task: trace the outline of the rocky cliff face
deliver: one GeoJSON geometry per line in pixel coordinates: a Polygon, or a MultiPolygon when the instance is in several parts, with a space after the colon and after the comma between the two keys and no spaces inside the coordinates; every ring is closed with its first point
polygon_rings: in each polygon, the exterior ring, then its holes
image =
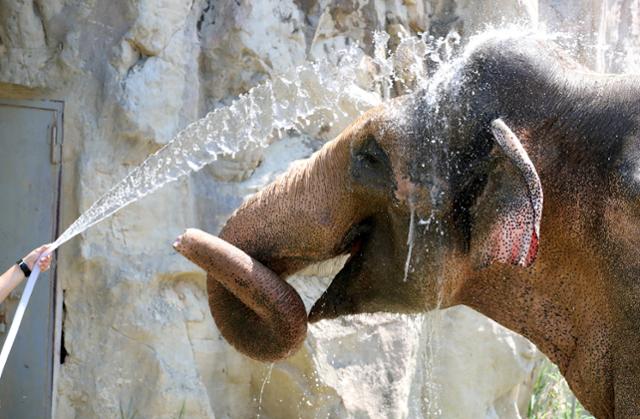
{"type": "MultiPolygon", "coordinates": [[[[238,354],[219,336],[207,308],[204,274],[173,252],[169,243],[185,227],[194,225],[215,233],[234,208],[296,159],[304,158],[359,114],[356,106],[326,128],[313,124],[295,134],[287,134],[267,148],[252,150],[231,160],[221,161],[130,206],[59,250],[59,276],[64,292],[64,358],[56,381],[56,418],[118,417],[121,411],[137,417],[170,418],[180,416],[197,418],[292,417],[520,417],[526,404],[537,352],[530,343],[465,307],[417,317],[382,315],[353,317],[313,325],[303,350],[289,360],[271,366],[259,364],[238,354]]],[[[633,65],[603,47],[613,42],[617,51],[631,51],[638,34],[610,23],[627,19],[637,27],[638,10],[623,14],[625,2],[583,1],[345,0],[210,0],[24,1],[0,0],[0,96],[65,100],[65,136],[62,223],[64,227],[150,153],[167,143],[183,126],[215,108],[225,106],[253,86],[308,60],[337,60],[338,51],[356,43],[373,58],[373,30],[389,32],[393,49],[408,35],[424,32],[440,38],[454,29],[464,38],[490,23],[514,22],[601,34],[602,39],[587,35],[576,41],[587,63],[602,69],[633,65]]],[[[308,302],[319,296],[321,279],[298,276],[292,280],[308,302]]],[[[371,87],[381,69],[374,59],[361,61],[360,84],[371,87]]]]}

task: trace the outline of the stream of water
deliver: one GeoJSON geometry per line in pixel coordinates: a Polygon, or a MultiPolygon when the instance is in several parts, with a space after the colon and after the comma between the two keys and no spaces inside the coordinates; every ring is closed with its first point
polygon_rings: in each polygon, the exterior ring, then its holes
{"type": "Polygon", "coordinates": [[[262,404],[264,392],[266,385],[270,382],[273,369],[275,363],[271,363],[268,368],[265,376],[262,382],[260,389],[258,401],[258,411],[256,417],[257,419],[261,417],[260,416],[262,411],[262,404]]]}
{"type": "Polygon", "coordinates": [[[53,244],[54,249],[128,205],[152,193],[168,183],[199,170],[206,165],[223,157],[232,157],[252,147],[266,147],[273,138],[289,130],[302,130],[312,122],[330,126],[348,113],[344,108],[347,104],[363,111],[380,103],[380,96],[365,91],[357,84],[357,66],[363,54],[356,47],[343,52],[338,65],[325,61],[304,64],[283,75],[278,76],[252,89],[228,106],[214,110],[201,119],[189,125],[175,136],[173,140],[153,154],[99,199],[74,222],[53,244]]]}

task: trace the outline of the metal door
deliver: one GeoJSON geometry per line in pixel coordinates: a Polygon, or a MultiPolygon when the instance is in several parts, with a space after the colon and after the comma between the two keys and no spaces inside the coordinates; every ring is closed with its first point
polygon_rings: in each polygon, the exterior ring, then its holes
{"type": "MultiPolygon", "coordinates": [[[[16,101],[0,100],[0,273],[7,269],[27,252],[41,244],[52,241],[57,233],[58,197],[60,186],[60,152],[63,104],[59,102],[43,101],[16,101]]],[[[54,268],[39,277],[0,383],[0,418],[51,418],[52,388],[54,361],[56,289],[54,268]]],[[[0,306],[0,343],[3,343],[25,281],[0,306]]]]}

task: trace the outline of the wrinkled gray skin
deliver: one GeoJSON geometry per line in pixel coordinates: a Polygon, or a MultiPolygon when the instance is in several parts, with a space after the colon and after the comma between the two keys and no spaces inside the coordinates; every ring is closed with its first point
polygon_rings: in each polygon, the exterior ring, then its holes
{"type": "Polygon", "coordinates": [[[312,263],[347,253],[351,258],[307,316],[311,322],[354,313],[391,312],[410,313],[432,309],[440,297],[443,307],[466,304],[532,340],[558,365],[582,404],[598,417],[637,417],[640,413],[640,250],[639,151],[640,78],[597,75],[581,71],[550,41],[496,36],[470,48],[453,66],[453,77],[437,74],[429,90],[394,100],[363,115],[331,143],[243,204],[229,220],[218,238],[196,230],[188,230],[175,244],[177,249],[208,272],[209,301],[214,318],[226,339],[245,354],[261,360],[276,360],[294,353],[305,339],[307,315],[298,294],[282,279],[312,263]],[[412,252],[407,244],[413,210],[412,252]],[[405,279],[405,265],[409,254],[409,269],[405,279]]]}

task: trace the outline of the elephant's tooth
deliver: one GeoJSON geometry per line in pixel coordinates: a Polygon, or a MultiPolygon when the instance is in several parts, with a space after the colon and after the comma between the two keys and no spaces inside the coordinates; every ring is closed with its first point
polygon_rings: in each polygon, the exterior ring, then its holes
{"type": "Polygon", "coordinates": [[[331,277],[334,277],[343,267],[349,257],[348,253],[347,255],[342,255],[320,262],[313,264],[294,274],[294,275],[299,276],[331,277]]]}

